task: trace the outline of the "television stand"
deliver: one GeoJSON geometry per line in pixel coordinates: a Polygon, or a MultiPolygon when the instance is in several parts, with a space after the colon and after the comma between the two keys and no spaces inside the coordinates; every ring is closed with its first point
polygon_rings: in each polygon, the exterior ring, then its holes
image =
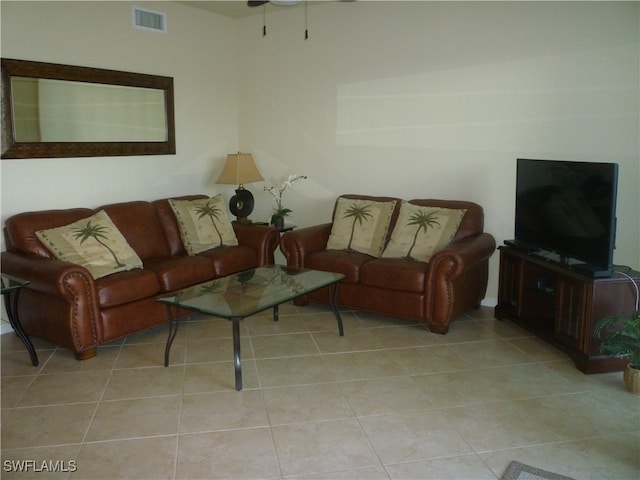
{"type": "Polygon", "coordinates": [[[530,254],[538,251],[539,249],[531,245],[516,239],[509,240],[505,240],[504,242],[507,246],[519,251],[530,254]]]}
{"type": "Polygon", "coordinates": [[[606,278],[610,277],[614,272],[610,270],[604,270],[600,267],[594,265],[583,263],[585,264],[574,264],[569,267],[576,272],[594,278],[606,278]]]}
{"type": "MultiPolygon", "coordinates": [[[[565,352],[571,357],[578,369],[585,373],[599,373],[623,370],[628,361],[618,358],[607,357],[600,352],[600,341],[593,336],[593,329],[597,320],[611,314],[632,314],[635,304],[635,291],[629,279],[614,271],[610,277],[599,278],[529,254],[507,246],[500,246],[500,262],[498,303],[495,309],[495,316],[499,319],[509,319],[565,352]]],[[[640,283],[640,271],[625,272],[640,283]]]]}

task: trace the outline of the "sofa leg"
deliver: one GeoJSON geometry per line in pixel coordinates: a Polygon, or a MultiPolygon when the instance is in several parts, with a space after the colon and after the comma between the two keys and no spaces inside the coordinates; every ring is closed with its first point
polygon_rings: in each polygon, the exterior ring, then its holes
{"type": "Polygon", "coordinates": [[[449,329],[449,325],[434,324],[430,324],[429,326],[429,330],[433,333],[439,334],[443,335],[448,333],[449,329]]]}
{"type": "Polygon", "coordinates": [[[80,352],[75,352],[75,356],[78,361],[87,360],[91,358],[94,358],[97,354],[97,348],[93,348],[86,351],[80,352]]]}

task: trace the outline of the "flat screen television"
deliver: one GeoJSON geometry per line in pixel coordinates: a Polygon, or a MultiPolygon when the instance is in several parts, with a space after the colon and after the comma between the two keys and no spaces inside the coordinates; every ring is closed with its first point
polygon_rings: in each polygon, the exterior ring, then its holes
{"type": "Polygon", "coordinates": [[[615,247],[618,164],[609,163],[524,159],[517,159],[515,230],[515,240],[511,243],[518,248],[525,248],[531,253],[538,252],[548,258],[544,250],[558,255],[557,260],[568,267],[594,277],[606,277],[611,275],[613,270],[613,251],[615,247]]]}

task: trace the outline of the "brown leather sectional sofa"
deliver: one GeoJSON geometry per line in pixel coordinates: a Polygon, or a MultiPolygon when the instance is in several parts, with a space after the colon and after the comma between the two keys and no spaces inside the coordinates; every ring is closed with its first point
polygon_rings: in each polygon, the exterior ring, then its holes
{"type": "MultiPolygon", "coordinates": [[[[485,295],[488,281],[488,262],[496,247],[494,236],[484,232],[484,216],[482,207],[472,202],[440,200],[410,200],[410,204],[452,209],[467,209],[450,244],[445,249],[433,255],[428,263],[400,258],[379,258],[358,252],[343,250],[326,250],[333,222],[296,230],[285,234],[281,240],[281,248],[289,266],[301,267],[342,273],[346,277],[340,284],[337,299],[339,306],[415,320],[428,326],[432,332],[443,334],[448,332],[450,322],[457,316],[472,308],[478,308],[485,295]]],[[[396,201],[386,240],[387,243],[398,218],[401,199],[389,197],[376,197],[360,195],[342,195],[343,198],[383,202],[396,201]]],[[[326,291],[318,291],[298,300],[297,304],[304,305],[310,300],[325,303],[329,301],[326,291]]]]}
{"type": "MultiPolygon", "coordinates": [[[[233,227],[239,244],[211,249],[194,256],[186,255],[175,218],[167,198],[153,202],[135,201],[108,205],[95,209],[80,208],[21,213],[7,219],[4,231],[7,251],[1,254],[1,272],[31,281],[30,285],[22,289],[17,307],[20,320],[28,335],[41,338],[73,351],[79,360],[96,356],[96,347],[119,338],[168,322],[167,308],[155,300],[162,294],[212,279],[259,266],[273,264],[273,253],[278,244],[279,234],[275,228],[234,223],[233,227]],[[65,225],[90,216],[101,209],[105,211],[143,262],[143,268],[112,274],[95,280],[83,267],[55,259],[35,235],[36,231],[65,225]]],[[[206,194],[178,197],[185,200],[207,198],[206,194]]]]}

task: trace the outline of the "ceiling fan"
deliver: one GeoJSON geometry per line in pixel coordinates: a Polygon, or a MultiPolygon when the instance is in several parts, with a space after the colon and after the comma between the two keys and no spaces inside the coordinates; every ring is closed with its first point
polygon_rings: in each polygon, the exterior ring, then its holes
{"type": "MultiPolygon", "coordinates": [[[[257,7],[264,6],[269,3],[278,6],[295,6],[299,4],[304,1],[305,6],[305,10],[309,3],[305,0],[248,0],[247,3],[248,7],[257,7]]],[[[266,23],[266,6],[264,10],[263,31],[263,36],[267,36],[266,23]]],[[[305,31],[304,36],[305,40],[309,38],[308,29],[305,24],[305,31]]],[[[355,1],[357,0],[336,0],[346,2],[355,1]]],[[[305,11],[305,22],[306,24],[306,9],[305,11]]]]}

